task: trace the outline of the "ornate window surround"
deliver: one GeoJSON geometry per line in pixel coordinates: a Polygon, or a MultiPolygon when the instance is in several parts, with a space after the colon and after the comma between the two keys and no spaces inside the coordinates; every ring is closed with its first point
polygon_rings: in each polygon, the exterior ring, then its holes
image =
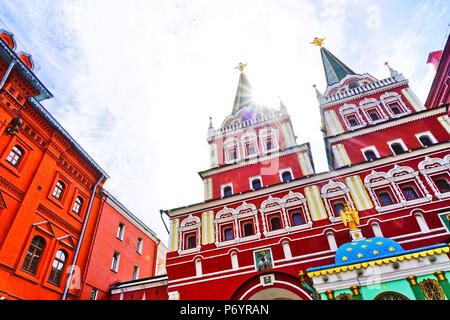
{"type": "Polygon", "coordinates": [[[261,234],[259,228],[258,217],[257,216],[258,211],[255,205],[251,204],[248,204],[244,201],[242,205],[241,205],[235,209],[227,208],[226,206],[220,211],[216,215],[214,222],[216,230],[216,239],[215,243],[216,247],[222,247],[230,245],[256,240],[260,238],[261,234]],[[242,236],[242,230],[240,230],[240,225],[239,221],[245,219],[250,221],[251,218],[255,232],[253,235],[247,236],[242,236]],[[228,224],[232,223],[233,227],[234,239],[224,241],[221,237],[220,231],[222,225],[228,224]]]}
{"type": "Polygon", "coordinates": [[[411,111],[406,105],[402,99],[400,94],[399,94],[395,92],[385,92],[384,94],[380,96],[380,101],[384,108],[391,118],[396,118],[401,117],[407,114],[411,113],[411,111]],[[397,102],[402,112],[398,114],[394,114],[389,106],[389,104],[395,102],[397,102]]]}
{"type": "Polygon", "coordinates": [[[260,152],[262,154],[266,154],[271,152],[275,152],[279,150],[279,132],[276,128],[267,127],[260,130],[259,131],[260,152]],[[269,150],[267,150],[266,142],[266,138],[268,138],[269,137],[273,138],[272,139],[272,148],[269,150]]]}
{"type": "Polygon", "coordinates": [[[380,212],[396,209],[408,206],[431,201],[432,197],[426,188],[419,176],[419,172],[415,171],[411,168],[406,166],[399,166],[396,164],[388,173],[372,171],[364,180],[364,184],[368,191],[375,205],[375,209],[380,212]],[[386,187],[390,188],[397,202],[386,206],[382,206],[375,191],[386,187]],[[414,185],[420,194],[418,194],[419,198],[412,200],[407,200],[398,184],[401,183],[408,183],[408,182],[414,185]]]}
{"type": "Polygon", "coordinates": [[[224,151],[224,159],[225,164],[230,164],[238,162],[241,158],[241,151],[239,147],[239,140],[234,137],[230,137],[225,140],[223,147],[224,151]],[[233,150],[231,149],[236,149],[236,158],[234,159],[230,158],[230,150],[233,150]]]}
{"type": "Polygon", "coordinates": [[[242,135],[240,139],[241,142],[243,159],[250,159],[255,158],[259,155],[258,140],[257,134],[253,131],[249,131],[242,135]],[[246,153],[246,143],[253,144],[254,150],[256,151],[252,154],[248,155],[246,153]]]}
{"type": "Polygon", "coordinates": [[[339,113],[345,125],[348,130],[354,130],[363,127],[367,125],[367,123],[363,118],[361,115],[357,106],[353,104],[345,104],[339,108],[339,113]],[[347,118],[349,116],[355,116],[359,123],[359,124],[355,126],[351,126],[347,118]]]}
{"type": "Polygon", "coordinates": [[[200,251],[201,245],[201,222],[200,218],[196,216],[192,216],[192,214],[188,214],[190,215],[182,221],[179,228],[179,247],[178,252],[180,255],[184,254],[188,254],[200,251]],[[193,231],[196,235],[196,247],[189,249],[184,249],[185,245],[184,240],[184,235],[193,231]]]}
{"type": "Polygon", "coordinates": [[[359,103],[359,107],[362,112],[370,125],[375,124],[381,122],[382,122],[388,119],[388,117],[381,106],[379,101],[373,98],[366,98],[359,103]],[[379,119],[374,121],[370,116],[368,111],[372,109],[376,109],[378,116],[379,114],[379,119]]]}
{"type": "Polygon", "coordinates": [[[345,184],[341,182],[337,182],[332,179],[326,184],[322,187],[321,192],[321,196],[324,201],[325,207],[328,212],[329,220],[334,223],[334,222],[338,222],[342,220],[340,216],[335,214],[331,204],[333,200],[344,198],[345,203],[348,203],[354,209],[354,205],[352,199],[350,195],[350,190],[345,184]]]}
{"type": "Polygon", "coordinates": [[[284,211],[287,222],[287,232],[292,232],[305,229],[312,227],[312,221],[309,212],[307,203],[307,199],[300,193],[295,193],[291,191],[281,199],[282,209],[284,211]],[[291,225],[287,210],[292,210],[296,208],[300,208],[303,212],[303,219],[304,223],[300,225],[291,225]]]}
{"type": "Polygon", "coordinates": [[[262,216],[263,228],[263,232],[264,236],[268,237],[281,234],[288,231],[288,224],[286,214],[284,209],[283,211],[282,200],[279,198],[275,198],[269,195],[269,198],[263,201],[261,205],[260,211],[262,216]],[[270,231],[269,226],[269,220],[275,216],[280,216],[281,228],[276,230],[270,231]]]}
{"type": "Polygon", "coordinates": [[[431,158],[426,156],[424,160],[419,163],[418,166],[419,171],[425,179],[427,183],[433,192],[435,196],[439,199],[450,198],[450,192],[442,193],[440,191],[437,187],[432,179],[433,176],[439,175],[445,173],[449,174],[450,164],[450,153],[442,159],[438,158],[431,158]]]}

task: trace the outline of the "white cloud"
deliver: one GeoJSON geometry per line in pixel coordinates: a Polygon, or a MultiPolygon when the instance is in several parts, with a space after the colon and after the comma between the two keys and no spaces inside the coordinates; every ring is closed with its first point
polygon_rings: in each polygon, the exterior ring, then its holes
{"type": "MultiPolygon", "coordinates": [[[[41,67],[38,74],[56,97],[43,103],[61,123],[111,176],[105,187],[166,242],[167,236],[158,211],[203,201],[203,186],[197,172],[209,168],[206,134],[210,115],[217,129],[231,110],[239,74],[232,68],[240,61],[249,63],[245,73],[263,100],[277,107],[279,95],[290,112],[298,143],[311,142],[316,171],[327,170],[318,107],[312,84],[316,83],[321,90],[325,91],[325,79],[318,49],[308,43],[316,36],[326,36],[326,46],[357,72],[368,72],[380,78],[388,75],[382,64],[387,57],[397,69],[407,75],[415,75],[414,65],[424,63],[423,52],[417,53],[416,48],[428,48],[427,35],[414,25],[396,33],[396,41],[380,42],[383,36],[393,39],[386,28],[386,9],[381,7],[381,30],[368,30],[366,22],[368,2],[349,1],[131,1],[97,0],[93,1],[41,1],[15,0],[2,4],[8,25],[16,27],[12,31],[25,43],[41,67]]],[[[421,8],[424,18],[419,14],[410,18],[424,22],[443,6],[425,1],[421,8]]],[[[419,84],[419,91],[426,92],[419,77],[419,84]]]]}

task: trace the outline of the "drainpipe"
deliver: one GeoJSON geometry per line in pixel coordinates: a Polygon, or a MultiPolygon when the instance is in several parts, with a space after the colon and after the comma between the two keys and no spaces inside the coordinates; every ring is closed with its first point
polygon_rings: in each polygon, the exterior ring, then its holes
{"type": "Polygon", "coordinates": [[[0,83],[0,90],[2,89],[8,77],[14,66],[16,62],[14,59],[9,65],[7,70],[4,75],[0,83]]]}
{"type": "Polygon", "coordinates": [[[168,228],[164,220],[162,215],[163,215],[164,212],[169,218],[168,211],[169,210],[162,210],[161,208],[160,213],[160,217],[163,223],[168,234],[170,233],[168,228]]]}
{"type": "Polygon", "coordinates": [[[96,190],[101,181],[106,177],[103,174],[101,177],[96,183],[92,192],[89,202],[85,218],[83,224],[79,240],[76,249],[74,258],[71,266],[70,267],[69,276],[66,282],[66,284],[62,298],[62,300],[66,300],[67,295],[71,281],[72,281],[73,273],[78,256],[85,231],[90,213],[94,197],[95,197],[96,190]]]}

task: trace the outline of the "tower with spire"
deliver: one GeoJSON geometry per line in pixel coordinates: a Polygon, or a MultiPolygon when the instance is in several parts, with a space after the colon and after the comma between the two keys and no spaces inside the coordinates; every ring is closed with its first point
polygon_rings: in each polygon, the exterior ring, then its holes
{"type": "Polygon", "coordinates": [[[215,130],[210,119],[207,137],[210,149],[210,168],[199,173],[204,182],[205,190],[205,200],[215,199],[262,188],[271,185],[278,184],[314,174],[314,168],[311,158],[308,143],[297,145],[289,114],[286,107],[281,100],[278,108],[269,107],[255,101],[252,91],[252,87],[244,71],[246,64],[240,63],[236,68],[239,72],[239,79],[232,109],[231,114],[226,117],[219,128],[215,130]]]}
{"type": "Polygon", "coordinates": [[[322,94],[316,87],[316,93],[322,118],[323,130],[329,166],[334,169],[345,167],[354,164],[366,162],[389,156],[394,156],[416,148],[433,144],[448,137],[448,132],[441,126],[431,126],[432,120],[423,120],[420,114],[424,115],[427,110],[412,90],[407,79],[386,62],[390,75],[386,78],[379,80],[367,73],[359,74],[354,71],[323,46],[323,40],[319,43],[312,41],[319,46],[326,79],[326,89],[322,94]],[[412,120],[415,130],[410,131],[412,120]]]}

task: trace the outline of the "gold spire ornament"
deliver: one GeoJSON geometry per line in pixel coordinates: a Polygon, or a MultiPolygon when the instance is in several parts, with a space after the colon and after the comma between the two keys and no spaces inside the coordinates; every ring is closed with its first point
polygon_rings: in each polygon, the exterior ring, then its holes
{"type": "Polygon", "coordinates": [[[240,71],[241,72],[245,71],[244,70],[247,65],[248,64],[244,64],[240,62],[239,63],[235,68],[236,69],[240,71]]]}
{"type": "Polygon", "coordinates": [[[309,44],[312,44],[320,47],[321,48],[323,47],[323,43],[325,39],[326,38],[321,38],[315,37],[313,41],[309,44]]]}

